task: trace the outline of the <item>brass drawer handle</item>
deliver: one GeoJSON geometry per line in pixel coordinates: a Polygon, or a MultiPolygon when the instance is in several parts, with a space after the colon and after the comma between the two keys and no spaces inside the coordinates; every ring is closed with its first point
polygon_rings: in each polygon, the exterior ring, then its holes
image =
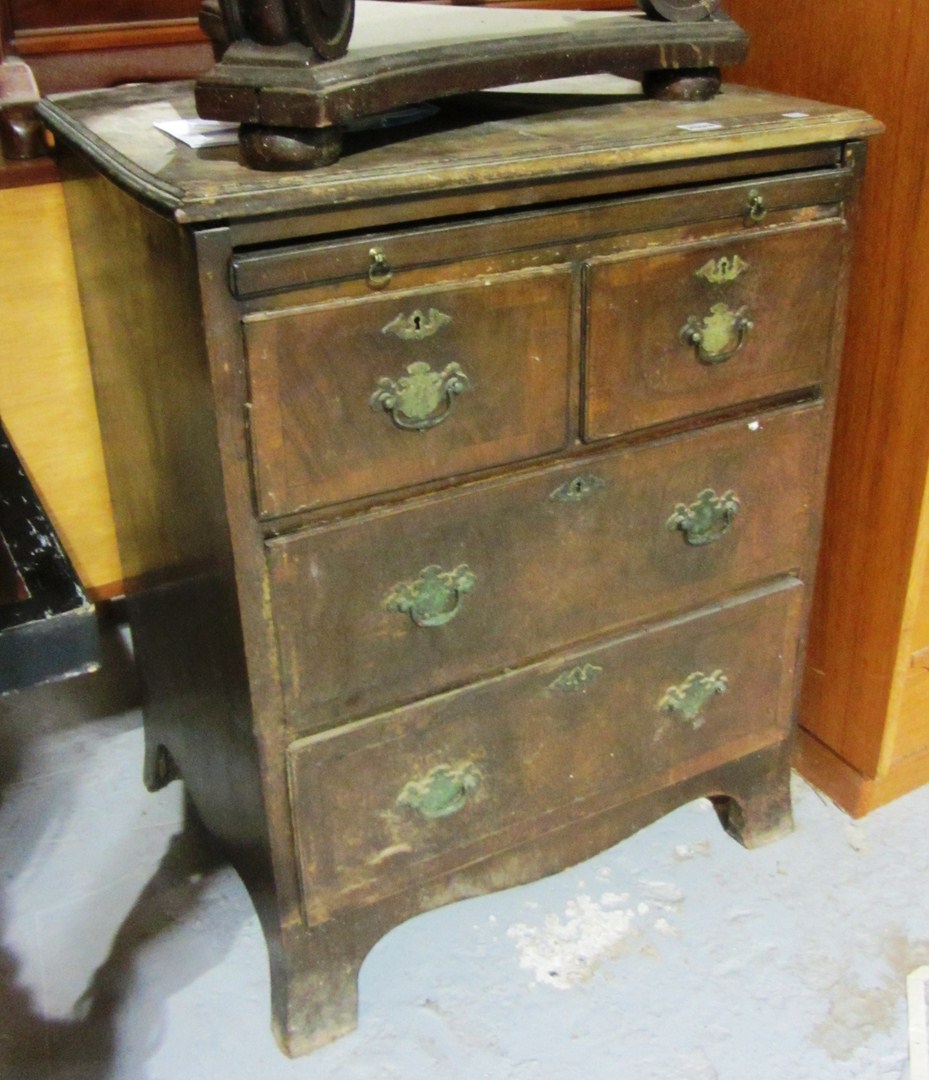
{"type": "Polygon", "coordinates": [[[717,495],[713,489],[707,488],[700,492],[696,500],[689,505],[678,503],[666,523],[666,527],[671,531],[680,530],[684,535],[685,540],[689,545],[698,546],[708,544],[721,538],[727,531],[741,508],[740,501],[733,491],[729,490],[722,495],[717,495]]]}
{"type": "Polygon", "coordinates": [[[408,782],[397,797],[397,804],[418,812],[424,817],[431,820],[449,816],[463,808],[471,794],[477,789],[482,775],[473,763],[465,762],[454,766],[443,764],[436,766],[425,776],[408,782]]]}
{"type": "Polygon", "coordinates": [[[457,363],[450,363],[440,372],[433,371],[427,362],[417,361],[406,368],[407,374],[396,380],[384,377],[379,380],[378,387],[369,400],[370,407],[388,412],[396,426],[405,430],[426,430],[443,422],[449,414],[454,398],[470,389],[470,379],[457,363]]]}
{"type": "Polygon", "coordinates": [[[688,318],[679,335],[683,344],[694,348],[699,362],[713,365],[723,363],[740,351],[754,325],[741,311],[733,311],[724,302],[712,305],[710,313],[701,320],[699,316],[693,315],[688,318]]]}
{"type": "Polygon", "coordinates": [[[437,627],[447,624],[459,613],[463,596],[472,589],[475,583],[475,576],[466,564],[462,564],[452,570],[444,572],[439,565],[432,565],[423,569],[416,580],[395,584],[383,603],[388,610],[407,614],[418,627],[437,627]]]}
{"type": "Polygon", "coordinates": [[[712,697],[727,692],[729,685],[729,679],[720,668],[708,675],[701,671],[694,672],[685,679],[683,683],[669,687],[659,701],[657,707],[659,711],[671,714],[695,730],[702,726],[705,720],[703,710],[712,697]]]}
{"type": "Polygon", "coordinates": [[[368,284],[372,289],[379,289],[385,287],[393,277],[393,271],[383,250],[378,247],[374,247],[369,250],[368,284]]]}
{"type": "Polygon", "coordinates": [[[766,218],[768,211],[763,195],[757,190],[754,189],[749,192],[748,203],[748,218],[751,223],[759,223],[766,218]]]}

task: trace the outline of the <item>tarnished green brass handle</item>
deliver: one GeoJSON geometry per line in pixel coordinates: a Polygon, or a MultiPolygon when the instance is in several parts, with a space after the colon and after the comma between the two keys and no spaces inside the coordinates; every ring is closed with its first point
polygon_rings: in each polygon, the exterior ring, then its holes
{"type": "Polygon", "coordinates": [[[717,495],[713,489],[708,488],[701,491],[696,500],[689,505],[678,503],[666,523],[666,527],[672,531],[680,530],[688,544],[696,546],[708,544],[719,539],[725,534],[741,508],[740,500],[731,489],[722,495],[717,495]]]}
{"type": "Polygon", "coordinates": [[[369,251],[369,258],[368,281],[371,288],[380,289],[386,286],[392,278],[393,271],[383,250],[378,247],[372,247],[369,251]]]}
{"type": "Polygon", "coordinates": [[[462,596],[473,588],[476,579],[473,573],[466,564],[462,564],[452,570],[444,572],[439,565],[428,566],[421,571],[419,577],[413,581],[396,583],[385,599],[385,606],[388,610],[409,614],[413,622],[419,627],[437,627],[447,624],[460,612],[462,596]]]}
{"type": "Polygon", "coordinates": [[[396,380],[385,377],[379,380],[377,388],[370,398],[371,408],[386,410],[397,427],[407,430],[423,430],[434,427],[446,419],[455,397],[471,388],[470,380],[458,363],[450,363],[440,372],[433,371],[427,362],[417,361],[406,368],[407,374],[396,380]]]}
{"type": "Polygon", "coordinates": [[[749,192],[748,207],[748,218],[751,223],[759,223],[766,218],[768,211],[763,195],[757,189],[753,189],[749,192]]]}
{"type": "Polygon", "coordinates": [[[699,728],[704,722],[703,710],[712,697],[726,692],[729,685],[729,679],[720,668],[709,674],[699,671],[693,673],[681,684],[669,687],[659,701],[657,707],[660,711],[672,714],[695,729],[699,728]]]}
{"type": "Polygon", "coordinates": [[[448,816],[462,809],[469,797],[477,788],[481,780],[481,775],[474,763],[467,762],[454,765],[442,764],[435,766],[426,776],[409,781],[402,789],[396,800],[398,805],[417,811],[426,819],[436,819],[448,816]]]}
{"type": "Polygon", "coordinates": [[[698,316],[690,316],[680,332],[680,339],[685,345],[693,347],[700,362],[707,364],[720,364],[730,359],[742,348],[754,324],[740,311],[733,311],[724,302],[712,305],[709,314],[701,320],[698,316]]]}

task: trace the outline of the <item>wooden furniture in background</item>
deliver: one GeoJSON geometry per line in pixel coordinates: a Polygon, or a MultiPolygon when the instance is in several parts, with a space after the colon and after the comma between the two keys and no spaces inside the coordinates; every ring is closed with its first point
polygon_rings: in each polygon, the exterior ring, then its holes
{"type": "Polygon", "coordinates": [[[146,780],[155,788],[180,775],[202,820],[229,849],[261,912],[270,950],[274,1026],[289,1053],[306,1052],[355,1025],[358,966],[388,928],[422,910],[552,872],[590,856],[679,804],[709,794],[726,828],[751,846],[790,827],[789,753],[829,441],[851,235],[847,222],[873,121],[857,111],[735,89],[699,106],[639,99],[555,110],[438,115],[396,137],[358,135],[340,163],[301,176],[257,173],[237,164],[235,146],[200,156],[157,131],[152,122],[194,112],[190,89],[136,87],[41,106],[66,154],[62,162],[118,530],[131,549],[140,533],[159,537],[166,569],[160,585],[129,600],[134,641],[146,688],[146,780]]]}
{"type": "Polygon", "coordinates": [[[791,0],[766,5],[755,0],[729,0],[728,7],[753,39],[748,61],[733,77],[776,90],[820,96],[866,109],[886,124],[886,135],[874,145],[861,207],[860,250],[852,280],[848,330],[807,672],[800,715],[802,730],[798,763],[801,771],[851,813],[857,816],[929,780],[929,421],[929,272],[929,31],[921,0],[885,5],[860,0],[840,5],[791,0]]]}
{"type": "Polygon", "coordinates": [[[198,25],[199,0],[0,0],[0,25],[3,41],[4,59],[18,58],[29,65],[43,94],[110,85],[122,82],[176,78],[197,74],[210,64],[212,51],[198,25]]]}
{"type": "MultiPolygon", "coordinates": [[[[0,331],[4,344],[0,354],[0,414],[46,510],[86,589],[97,599],[122,591],[123,574],[116,543],[62,189],[56,173],[47,167],[40,173],[34,165],[0,164],[0,262],[6,268],[0,288],[0,331]],[[4,185],[22,177],[28,183],[4,185]]],[[[129,575],[140,573],[140,561],[127,552],[129,575]]]]}
{"type": "Polygon", "coordinates": [[[70,563],[3,428],[0,424],[0,694],[95,670],[99,665],[99,647],[95,609],[88,601],[70,563]]]}
{"type": "Polygon", "coordinates": [[[87,592],[94,600],[109,597],[145,580],[157,569],[157,552],[124,550],[122,567],[117,551],[61,187],[52,158],[35,156],[45,150],[42,128],[33,115],[39,94],[103,86],[114,82],[186,77],[209,67],[213,53],[197,26],[197,0],[0,0],[0,257],[4,270],[0,299],[0,410],[12,441],[87,592]]]}

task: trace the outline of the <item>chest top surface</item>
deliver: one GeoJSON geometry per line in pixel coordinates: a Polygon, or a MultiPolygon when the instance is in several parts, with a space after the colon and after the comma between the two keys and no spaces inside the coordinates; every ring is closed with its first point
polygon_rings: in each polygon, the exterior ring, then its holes
{"type": "Polygon", "coordinates": [[[197,150],[187,147],[153,125],[162,121],[197,118],[191,83],[174,83],[131,87],[59,96],[41,103],[42,116],[59,141],[75,147],[106,175],[161,212],[192,224],[391,201],[454,191],[518,191],[530,183],[640,172],[682,163],[835,143],[878,133],[880,125],[860,111],[728,85],[716,98],[700,103],[673,103],[648,100],[629,93],[595,104],[567,97],[533,111],[503,104],[511,99],[482,94],[476,104],[446,106],[421,123],[387,133],[358,133],[338,163],[310,172],[259,173],[240,164],[236,145],[197,150]]]}

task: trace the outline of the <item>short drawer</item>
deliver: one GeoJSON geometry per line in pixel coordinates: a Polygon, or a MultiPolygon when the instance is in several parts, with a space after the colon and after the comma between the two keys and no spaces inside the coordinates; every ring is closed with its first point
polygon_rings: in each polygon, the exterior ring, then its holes
{"type": "Polygon", "coordinates": [[[561,449],[568,440],[572,273],[563,266],[493,275],[463,284],[252,314],[243,319],[250,388],[250,431],[258,508],[262,514],[272,516],[352,499],[515,461],[561,449]]]}
{"type": "Polygon", "coordinates": [[[545,832],[781,741],[789,730],[802,586],[787,582],[628,636],[290,745],[288,755],[290,792],[306,919],[320,923],[341,908],[368,903],[545,832]]]}
{"type": "Polygon", "coordinates": [[[837,289],[842,267],[843,223],[835,219],[747,236],[743,233],[710,243],[593,260],[587,267],[587,334],[584,433],[587,440],[608,437],[817,385],[827,367],[835,324],[837,289]]]}
{"type": "Polygon", "coordinates": [[[268,542],[272,611],[279,643],[282,686],[288,721],[299,730],[316,730],[449,688],[633,622],[700,605],[751,583],[802,570],[807,558],[823,416],[821,408],[808,406],[729,424],[641,448],[610,451],[518,477],[497,480],[268,542]]]}

